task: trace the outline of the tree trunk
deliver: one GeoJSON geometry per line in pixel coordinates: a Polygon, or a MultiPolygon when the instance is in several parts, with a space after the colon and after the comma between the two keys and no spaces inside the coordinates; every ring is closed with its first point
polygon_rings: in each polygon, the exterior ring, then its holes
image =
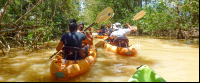
{"type": "Polygon", "coordinates": [[[133,13],[134,13],[134,9],[133,11],[132,7],[129,7],[131,6],[127,3],[130,3],[126,0],[125,1],[128,7],[132,12],[133,13]]]}
{"type": "Polygon", "coordinates": [[[196,24],[194,23],[198,22],[197,17],[198,12],[197,14],[197,12],[193,12],[192,15],[193,20],[192,18],[192,24],[196,24]]]}
{"type": "MultiPolygon", "coordinates": [[[[36,7],[36,15],[35,13],[36,17],[36,27],[38,22],[37,21],[37,17],[38,11],[36,7]]],[[[35,1],[37,2],[38,0],[35,1]]]]}
{"type": "Polygon", "coordinates": [[[42,6],[41,13],[41,17],[39,26],[41,26],[43,13],[43,0],[42,2],[42,6]]]}
{"type": "MultiPolygon", "coordinates": [[[[0,11],[0,25],[2,21],[6,10],[7,9],[9,4],[11,0],[7,0],[6,4],[4,6],[0,11]]],[[[1,30],[1,24],[0,26],[0,32],[1,30]]]]}
{"type": "MultiPolygon", "coordinates": [[[[30,3],[31,5],[30,0],[29,1],[27,12],[28,11],[30,10],[30,3]]],[[[28,15],[26,15],[25,17],[25,21],[27,19],[28,15]]]]}
{"type": "MultiPolygon", "coordinates": [[[[5,54],[2,46],[1,45],[0,43],[0,48],[2,51],[5,57],[5,54]]],[[[2,43],[1,40],[0,42],[2,43]]]]}
{"type": "Polygon", "coordinates": [[[53,23],[54,16],[55,18],[56,10],[57,0],[55,0],[55,6],[53,15],[51,19],[53,23]]]}
{"type": "Polygon", "coordinates": [[[182,33],[180,25],[180,18],[179,14],[178,3],[177,5],[176,9],[177,7],[178,20],[178,28],[177,39],[184,39],[183,33],[182,33]]]}
{"type": "Polygon", "coordinates": [[[133,8],[137,7],[137,0],[134,0],[134,7],[133,8]]]}
{"type": "MultiPolygon", "coordinates": [[[[47,10],[50,10],[49,9],[49,7],[48,0],[46,1],[47,5],[47,10]]],[[[48,19],[48,11],[47,11],[46,16],[48,19]]],[[[46,20],[46,27],[47,25],[47,18],[46,20]]]]}
{"type": "MultiPolygon", "coordinates": [[[[114,11],[115,13],[115,8],[116,8],[115,4],[114,4],[113,12],[114,11]]],[[[116,21],[115,16],[114,14],[113,18],[115,22],[116,21]]],[[[113,0],[113,3],[116,3],[115,2],[115,0],[113,0]]]]}
{"type": "Polygon", "coordinates": [[[137,6],[142,7],[142,0],[137,0],[137,4],[138,2],[137,6]]]}
{"type": "Polygon", "coordinates": [[[137,0],[138,5],[136,6],[140,6],[140,0],[137,0]]]}
{"type": "Polygon", "coordinates": [[[147,4],[147,0],[145,0],[145,7],[147,4]]]}
{"type": "MultiPolygon", "coordinates": [[[[21,17],[23,14],[23,4],[24,0],[21,0],[21,17]]],[[[23,20],[21,20],[21,23],[23,23],[23,20]]]]}

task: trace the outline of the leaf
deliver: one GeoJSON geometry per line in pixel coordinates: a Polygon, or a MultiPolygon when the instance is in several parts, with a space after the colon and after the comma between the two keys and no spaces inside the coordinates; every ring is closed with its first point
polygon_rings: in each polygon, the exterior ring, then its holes
{"type": "Polygon", "coordinates": [[[29,40],[27,39],[23,38],[25,39],[22,40],[29,40]]]}
{"type": "Polygon", "coordinates": [[[32,34],[30,34],[28,35],[29,39],[32,39],[32,34]]]}

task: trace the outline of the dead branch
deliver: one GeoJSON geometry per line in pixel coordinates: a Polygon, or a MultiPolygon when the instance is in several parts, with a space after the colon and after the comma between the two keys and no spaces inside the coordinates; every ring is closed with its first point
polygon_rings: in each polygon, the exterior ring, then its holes
{"type": "Polygon", "coordinates": [[[3,44],[0,40],[0,42],[1,44],[0,44],[0,48],[2,51],[5,57],[5,54],[1,45],[2,43],[3,44]]]}
{"type": "Polygon", "coordinates": [[[45,26],[33,26],[29,27],[25,27],[19,28],[8,29],[1,31],[0,30],[0,34],[9,32],[14,31],[16,31],[28,29],[34,29],[43,27],[45,26]]]}
{"type": "Polygon", "coordinates": [[[23,18],[28,14],[39,5],[42,1],[43,0],[40,0],[33,8],[28,11],[18,19],[15,23],[16,24],[23,18]]]}
{"type": "Polygon", "coordinates": [[[9,4],[11,0],[7,0],[6,4],[5,5],[0,11],[0,24],[4,16],[5,12],[8,7],[9,4]]]}

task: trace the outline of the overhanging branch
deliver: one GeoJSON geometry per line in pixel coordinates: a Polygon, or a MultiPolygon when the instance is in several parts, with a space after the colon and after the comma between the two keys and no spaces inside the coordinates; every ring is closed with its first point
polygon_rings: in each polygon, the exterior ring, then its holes
{"type": "Polygon", "coordinates": [[[31,27],[27,27],[17,28],[17,27],[12,29],[8,29],[1,31],[0,30],[0,34],[6,33],[9,32],[22,30],[29,29],[34,29],[44,27],[46,26],[29,26],[31,27]]]}
{"type": "Polygon", "coordinates": [[[33,8],[28,11],[15,22],[15,24],[16,24],[29,13],[39,5],[42,1],[43,0],[40,0],[33,8]]]}

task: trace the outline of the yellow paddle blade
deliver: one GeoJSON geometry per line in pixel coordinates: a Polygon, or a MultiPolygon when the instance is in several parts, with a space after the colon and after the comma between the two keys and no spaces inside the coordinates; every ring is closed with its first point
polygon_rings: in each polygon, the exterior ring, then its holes
{"type": "Polygon", "coordinates": [[[96,18],[96,22],[95,23],[105,22],[105,21],[109,19],[113,14],[114,13],[112,8],[110,7],[108,7],[106,8],[99,13],[96,18]]]}
{"type": "Polygon", "coordinates": [[[138,13],[134,16],[133,20],[138,20],[139,19],[145,15],[145,11],[142,11],[138,13]]]}
{"type": "Polygon", "coordinates": [[[103,41],[99,41],[99,42],[95,44],[95,47],[99,48],[97,47],[102,47],[103,46],[105,42],[103,41]]]}

